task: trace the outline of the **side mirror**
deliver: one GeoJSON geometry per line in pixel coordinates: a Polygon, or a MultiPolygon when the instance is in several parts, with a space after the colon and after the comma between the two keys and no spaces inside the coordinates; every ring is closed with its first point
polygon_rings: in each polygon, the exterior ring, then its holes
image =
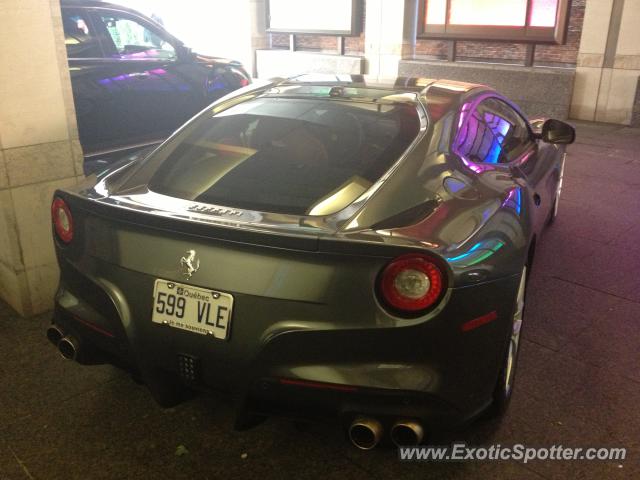
{"type": "Polygon", "coordinates": [[[540,137],[544,142],[552,144],[564,144],[566,145],[574,143],[576,136],[574,127],[569,124],[559,120],[549,119],[542,126],[540,137]]]}
{"type": "Polygon", "coordinates": [[[544,124],[548,119],[549,118],[540,117],[542,118],[536,118],[529,121],[532,130],[534,135],[537,137],[535,138],[541,138],[542,132],[542,128],[544,124]]]}
{"type": "Polygon", "coordinates": [[[180,44],[175,46],[176,53],[179,59],[184,60],[188,60],[193,59],[194,55],[191,49],[182,44],[180,44]]]}

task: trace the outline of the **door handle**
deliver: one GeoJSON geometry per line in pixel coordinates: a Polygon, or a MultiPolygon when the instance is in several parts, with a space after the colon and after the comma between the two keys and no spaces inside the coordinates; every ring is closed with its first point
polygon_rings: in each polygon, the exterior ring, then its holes
{"type": "Polygon", "coordinates": [[[540,206],[541,202],[541,198],[539,194],[535,193],[533,196],[533,199],[536,206],[540,206]]]}

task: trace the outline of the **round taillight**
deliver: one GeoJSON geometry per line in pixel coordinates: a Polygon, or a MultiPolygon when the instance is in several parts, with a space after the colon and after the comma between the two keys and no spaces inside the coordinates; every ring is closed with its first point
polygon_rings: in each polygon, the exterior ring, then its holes
{"type": "Polygon", "coordinates": [[[443,272],[429,256],[420,254],[409,254],[397,258],[387,265],[382,272],[379,281],[379,291],[385,304],[392,309],[402,313],[415,314],[425,310],[434,305],[441,295],[444,289],[443,272]]]}
{"type": "Polygon", "coordinates": [[[56,234],[61,241],[65,243],[69,243],[72,241],[74,232],[73,219],[69,208],[64,200],[58,197],[56,197],[53,202],[51,207],[53,224],[56,234]]]}

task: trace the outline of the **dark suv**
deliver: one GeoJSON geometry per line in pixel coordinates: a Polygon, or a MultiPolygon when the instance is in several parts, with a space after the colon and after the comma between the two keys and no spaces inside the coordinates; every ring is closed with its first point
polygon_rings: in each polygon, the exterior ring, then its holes
{"type": "Polygon", "coordinates": [[[250,77],[239,62],[221,58],[208,57],[194,53],[155,21],[131,9],[103,2],[87,0],[61,0],[62,16],[80,139],[87,160],[116,158],[123,154],[161,141],[191,117],[221,96],[250,83],[250,77]]]}

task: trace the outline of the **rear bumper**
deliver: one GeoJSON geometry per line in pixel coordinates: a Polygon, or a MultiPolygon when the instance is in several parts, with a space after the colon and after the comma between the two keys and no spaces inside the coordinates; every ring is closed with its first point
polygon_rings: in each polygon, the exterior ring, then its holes
{"type": "Polygon", "coordinates": [[[79,339],[86,349],[96,353],[95,357],[131,370],[147,380],[165,375],[197,389],[226,391],[236,395],[245,411],[307,417],[319,416],[367,414],[382,417],[418,417],[433,428],[454,426],[472,417],[488,405],[503,360],[518,279],[514,277],[451,291],[447,304],[438,315],[424,322],[405,326],[377,324],[373,320],[370,328],[344,329],[330,322],[308,321],[318,316],[315,305],[282,305],[278,302],[265,309],[270,299],[237,294],[230,340],[222,341],[152,323],[145,303],[138,300],[152,297],[148,281],[139,281],[133,273],[111,265],[107,270],[90,269],[101,274],[99,278],[87,278],[67,261],[61,261],[62,273],[53,322],[79,339]],[[495,320],[469,331],[463,331],[462,325],[494,310],[497,314],[495,320]],[[287,319],[286,328],[264,328],[273,318],[287,319]]]}

